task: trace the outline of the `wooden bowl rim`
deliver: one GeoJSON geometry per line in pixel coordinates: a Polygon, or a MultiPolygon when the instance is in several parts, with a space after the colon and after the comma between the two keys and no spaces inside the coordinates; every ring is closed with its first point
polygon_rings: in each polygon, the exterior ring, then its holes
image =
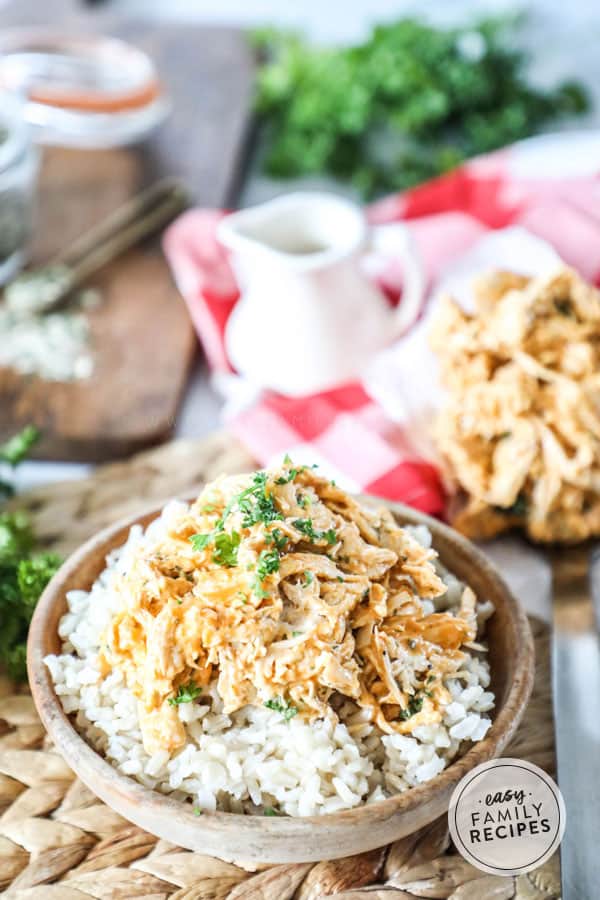
{"type": "Polygon", "coordinates": [[[64,602],[64,585],[78,570],[89,554],[103,547],[103,555],[123,543],[130,528],[137,524],[146,525],[159,515],[165,504],[126,518],[98,532],[70,555],[49,583],[38,602],[30,627],[27,648],[28,677],[33,698],[40,717],[57,750],[77,773],[84,766],[96,781],[80,776],[92,790],[100,781],[128,802],[144,805],[148,811],[162,817],[176,816],[202,833],[208,831],[224,834],[234,827],[256,837],[284,835],[288,838],[305,836],[305,826],[320,828],[337,824],[349,827],[386,821],[395,813],[407,813],[426,803],[438,792],[448,792],[474,767],[497,756],[513,735],[524,713],[533,686],[534,670],[534,643],[527,616],[493,565],[479,549],[452,528],[410,507],[373,496],[361,495],[358,499],[368,503],[386,506],[402,524],[426,525],[432,533],[434,548],[438,537],[458,555],[478,568],[480,575],[493,590],[493,594],[502,596],[517,638],[514,648],[514,676],[501,708],[496,697],[495,716],[487,735],[450,763],[440,774],[418,786],[384,799],[338,812],[306,817],[265,817],[218,811],[195,816],[190,805],[148,788],[115,768],[79,734],[62,708],[49,671],[44,663],[43,640],[54,603],[64,602]],[[79,754],[81,766],[73,763],[73,754],[79,754]]]}

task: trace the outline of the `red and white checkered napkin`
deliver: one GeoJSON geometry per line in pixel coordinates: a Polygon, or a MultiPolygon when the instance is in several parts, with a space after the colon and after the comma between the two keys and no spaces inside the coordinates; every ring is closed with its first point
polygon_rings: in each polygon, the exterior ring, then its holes
{"type": "MultiPolygon", "coordinates": [[[[497,266],[533,274],[549,269],[560,257],[594,283],[600,280],[600,132],[585,132],[539,137],[472,161],[452,173],[376,204],[367,211],[372,224],[383,224],[401,219],[409,222],[429,278],[430,295],[421,320],[410,333],[380,355],[361,381],[321,394],[292,399],[265,391],[259,395],[247,390],[233,374],[224,347],[224,328],[239,295],[225,252],[216,242],[215,229],[223,211],[199,209],[186,212],[167,231],[163,245],[178,285],[184,297],[213,372],[236,393],[237,410],[227,424],[263,465],[287,452],[298,462],[318,463],[322,472],[350,491],[363,491],[409,504],[431,514],[443,515],[444,493],[421,424],[439,398],[434,364],[424,339],[435,297],[447,288],[468,306],[468,283],[474,273],[497,266]]],[[[390,270],[385,287],[394,287],[394,272],[390,270]]]]}

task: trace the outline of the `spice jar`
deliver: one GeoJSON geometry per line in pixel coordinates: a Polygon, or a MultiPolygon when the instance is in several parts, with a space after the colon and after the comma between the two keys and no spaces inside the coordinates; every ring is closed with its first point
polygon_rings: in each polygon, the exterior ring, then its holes
{"type": "Polygon", "coordinates": [[[29,127],[23,115],[23,106],[17,97],[9,94],[0,94],[0,285],[12,277],[25,262],[27,244],[31,230],[33,215],[34,194],[39,164],[39,152],[32,142],[29,127]]]}

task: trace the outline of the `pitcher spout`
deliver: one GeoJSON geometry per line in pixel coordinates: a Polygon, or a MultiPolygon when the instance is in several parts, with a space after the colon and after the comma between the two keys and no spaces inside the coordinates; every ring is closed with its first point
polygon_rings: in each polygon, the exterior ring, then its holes
{"type": "Polygon", "coordinates": [[[294,268],[323,266],[334,262],[359,250],[366,239],[366,227],[362,213],[355,205],[334,194],[314,192],[296,192],[226,216],[218,226],[218,237],[221,243],[234,254],[260,253],[263,257],[267,254],[294,268]]]}

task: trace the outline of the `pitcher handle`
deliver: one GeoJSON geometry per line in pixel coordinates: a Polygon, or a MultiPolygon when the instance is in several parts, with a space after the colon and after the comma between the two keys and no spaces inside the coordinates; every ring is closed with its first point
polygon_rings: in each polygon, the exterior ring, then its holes
{"type": "Polygon", "coordinates": [[[370,233],[370,244],[373,250],[383,256],[399,258],[402,262],[403,284],[401,300],[394,313],[393,333],[389,337],[396,339],[404,334],[416,320],[422,307],[425,291],[426,280],[424,270],[416,243],[406,224],[401,222],[373,227],[370,233]]]}

